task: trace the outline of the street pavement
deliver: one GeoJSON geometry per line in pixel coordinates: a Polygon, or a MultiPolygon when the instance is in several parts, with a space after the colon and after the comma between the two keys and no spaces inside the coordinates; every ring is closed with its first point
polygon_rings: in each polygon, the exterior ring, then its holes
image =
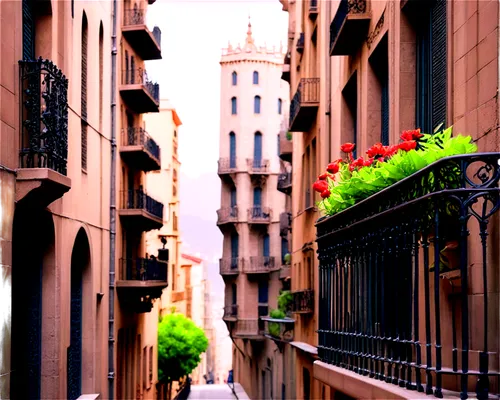
{"type": "Polygon", "coordinates": [[[248,397],[240,385],[237,382],[235,385],[235,390],[238,396],[239,397],[235,397],[232,391],[227,384],[199,385],[192,385],[191,388],[190,394],[188,398],[190,400],[208,399],[215,400],[236,400],[237,398],[240,400],[248,399],[248,397]]]}

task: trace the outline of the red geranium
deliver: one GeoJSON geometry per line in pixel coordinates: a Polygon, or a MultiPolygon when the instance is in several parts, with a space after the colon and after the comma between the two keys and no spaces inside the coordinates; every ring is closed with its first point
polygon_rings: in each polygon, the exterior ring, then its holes
{"type": "Polygon", "coordinates": [[[313,185],[313,190],[314,190],[319,193],[321,193],[328,189],[328,183],[324,180],[317,180],[313,185]]]}
{"type": "Polygon", "coordinates": [[[417,144],[417,142],[413,140],[410,140],[403,142],[400,144],[399,145],[399,149],[401,149],[408,152],[409,151],[416,148],[417,144]]]}
{"type": "Polygon", "coordinates": [[[420,129],[416,129],[418,130],[411,130],[403,131],[400,137],[404,141],[417,140],[424,136],[424,135],[420,133],[420,129]]]}
{"type": "Polygon", "coordinates": [[[364,159],[361,157],[360,157],[353,162],[350,164],[353,165],[355,167],[362,167],[364,164],[364,159]]]}
{"type": "Polygon", "coordinates": [[[328,164],[327,169],[328,172],[334,174],[338,172],[339,170],[339,165],[338,161],[331,162],[333,163],[328,164]]]}
{"type": "Polygon", "coordinates": [[[351,143],[346,143],[342,145],[341,146],[341,151],[343,151],[345,153],[351,153],[355,148],[355,144],[351,143]]]}
{"type": "Polygon", "coordinates": [[[326,172],[318,176],[318,180],[326,180],[327,176],[328,176],[326,172]]]}
{"type": "Polygon", "coordinates": [[[385,146],[386,152],[385,156],[389,157],[395,154],[396,154],[399,149],[399,147],[400,146],[396,145],[385,146]]]}
{"type": "Polygon", "coordinates": [[[374,160],[373,158],[369,158],[368,160],[365,160],[363,166],[371,166],[374,160]]]}
{"type": "Polygon", "coordinates": [[[382,157],[386,155],[386,149],[381,143],[377,143],[371,147],[366,153],[369,156],[367,157],[373,158],[377,156],[382,156],[382,157]]]}
{"type": "Polygon", "coordinates": [[[324,199],[330,197],[331,193],[329,190],[324,190],[326,191],[321,192],[321,197],[324,199]]]}

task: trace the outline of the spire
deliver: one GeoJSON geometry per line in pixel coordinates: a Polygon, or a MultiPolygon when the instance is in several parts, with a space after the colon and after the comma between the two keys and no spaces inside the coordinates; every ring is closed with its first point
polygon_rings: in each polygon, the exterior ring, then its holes
{"type": "Polygon", "coordinates": [[[248,23],[248,28],[247,33],[246,44],[253,44],[254,42],[252,35],[252,28],[250,18],[250,14],[248,17],[249,22],[248,23]]]}

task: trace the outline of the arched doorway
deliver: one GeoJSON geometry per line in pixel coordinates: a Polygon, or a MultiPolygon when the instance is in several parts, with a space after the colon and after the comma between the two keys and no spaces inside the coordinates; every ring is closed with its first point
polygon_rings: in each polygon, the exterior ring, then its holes
{"type": "MultiPolygon", "coordinates": [[[[11,398],[28,399],[34,399],[41,398],[42,354],[42,315],[49,318],[54,311],[48,307],[44,311],[43,287],[50,287],[55,278],[55,254],[54,250],[55,244],[54,224],[50,213],[43,210],[35,210],[18,205],[14,214],[13,239],[12,296],[12,336],[11,355],[13,371],[11,377],[11,398]]],[[[46,323],[54,325],[54,319],[46,323]]]]}
{"type": "Polygon", "coordinates": [[[76,400],[82,393],[82,367],[83,363],[82,354],[82,325],[84,309],[83,303],[84,299],[84,281],[88,281],[88,277],[90,269],[90,248],[87,236],[83,228],[78,232],[73,249],[71,259],[70,298],[70,344],[67,350],[67,398],[70,400],[76,400]]]}

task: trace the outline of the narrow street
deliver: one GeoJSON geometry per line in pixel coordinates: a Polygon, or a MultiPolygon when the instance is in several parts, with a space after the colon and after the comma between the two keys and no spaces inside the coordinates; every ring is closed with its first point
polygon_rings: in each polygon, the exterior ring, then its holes
{"type": "Polygon", "coordinates": [[[217,400],[236,399],[241,400],[248,399],[248,397],[243,389],[240,384],[236,383],[234,388],[237,394],[237,398],[233,393],[230,388],[227,384],[203,385],[195,385],[191,386],[190,394],[188,398],[189,400],[200,399],[212,399],[217,400]]]}

